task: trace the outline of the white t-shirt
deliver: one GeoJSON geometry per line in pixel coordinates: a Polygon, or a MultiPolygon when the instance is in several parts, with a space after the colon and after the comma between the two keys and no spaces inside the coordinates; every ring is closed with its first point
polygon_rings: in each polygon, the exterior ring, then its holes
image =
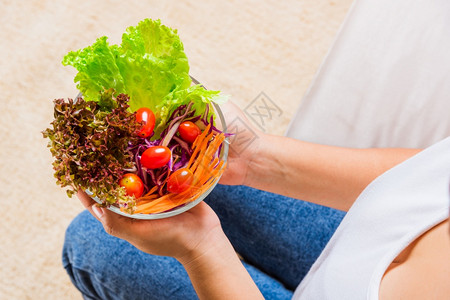
{"type": "Polygon", "coordinates": [[[449,217],[450,147],[450,137],[425,150],[381,175],[362,192],[309,272],[295,291],[293,299],[321,299],[377,299],[381,280],[387,268],[403,249],[422,234],[449,217]]]}

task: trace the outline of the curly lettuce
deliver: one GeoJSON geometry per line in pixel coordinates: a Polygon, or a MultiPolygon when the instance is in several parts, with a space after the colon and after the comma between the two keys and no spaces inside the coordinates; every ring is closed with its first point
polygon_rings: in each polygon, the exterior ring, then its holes
{"type": "Polygon", "coordinates": [[[113,92],[109,90],[101,94],[103,107],[98,102],[89,101],[79,98],[74,100],[54,99],[54,114],[55,118],[50,127],[43,131],[44,138],[48,138],[50,150],[55,159],[53,163],[54,176],[61,187],[69,187],[67,194],[71,197],[76,191],[88,189],[96,196],[105,201],[105,204],[113,204],[117,202],[123,206],[128,207],[134,203],[134,199],[126,195],[124,189],[120,187],[118,182],[125,172],[124,168],[134,168],[133,154],[128,149],[129,143],[136,143],[138,139],[136,132],[140,126],[136,119],[134,114],[129,112],[127,103],[129,99],[124,93],[114,97],[113,92]],[[111,112],[105,111],[104,108],[112,108],[111,112]]]}

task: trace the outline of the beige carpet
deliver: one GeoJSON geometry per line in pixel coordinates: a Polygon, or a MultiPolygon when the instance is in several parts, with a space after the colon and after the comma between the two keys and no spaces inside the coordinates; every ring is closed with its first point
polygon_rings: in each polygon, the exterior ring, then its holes
{"type": "Polygon", "coordinates": [[[76,198],[68,199],[52,178],[51,157],[40,131],[46,128],[52,119],[52,99],[64,97],[74,97],[77,93],[73,79],[75,72],[71,67],[63,67],[60,62],[66,52],[86,46],[102,35],[109,36],[111,42],[118,43],[124,29],[147,17],[161,18],[164,24],[178,29],[190,61],[191,73],[209,88],[221,90],[228,94],[243,108],[263,91],[282,109],[278,122],[267,130],[275,134],[283,134],[330,45],[351,4],[352,0],[330,1],[320,0],[258,1],[117,1],[43,1],[17,1],[1,0],[0,5],[0,170],[0,196],[2,216],[0,220],[0,299],[81,299],[80,295],[72,285],[61,265],[61,251],[65,229],[69,223],[82,209],[76,198]]]}

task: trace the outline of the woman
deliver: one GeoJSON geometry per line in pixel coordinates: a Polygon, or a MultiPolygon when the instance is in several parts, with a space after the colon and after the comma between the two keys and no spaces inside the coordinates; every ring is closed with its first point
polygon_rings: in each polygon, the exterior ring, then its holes
{"type": "MultiPolygon", "coordinates": [[[[450,139],[422,152],[416,149],[351,149],[313,144],[278,136],[266,135],[247,124],[254,132],[242,132],[239,138],[256,133],[257,139],[245,149],[240,149],[238,143],[231,146],[228,168],[217,187],[206,200],[187,212],[169,219],[142,221],[122,217],[99,207],[84,192],[78,192],[79,199],[91,214],[84,212],[67,229],[63,258],[64,265],[74,283],[87,299],[196,299],[270,299],[401,299],[422,299],[426,298],[443,299],[449,295],[450,245],[448,233],[448,184],[450,176],[450,139]],[[351,209],[342,222],[344,212],[351,209]],[[242,263],[235,251],[245,259],[242,263]]],[[[228,120],[247,119],[235,105],[229,103],[224,109],[228,120]]]]}

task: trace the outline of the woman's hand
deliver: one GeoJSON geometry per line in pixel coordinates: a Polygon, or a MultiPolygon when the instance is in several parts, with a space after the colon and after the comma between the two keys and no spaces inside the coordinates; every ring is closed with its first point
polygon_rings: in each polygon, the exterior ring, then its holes
{"type": "Polygon", "coordinates": [[[230,101],[220,106],[225,118],[228,132],[233,134],[233,136],[229,137],[230,144],[226,170],[220,180],[220,184],[231,185],[247,185],[249,173],[249,165],[264,143],[265,137],[266,135],[252,125],[239,107],[230,101]]]}
{"type": "Polygon", "coordinates": [[[150,254],[175,257],[178,260],[184,262],[195,259],[197,255],[201,255],[221,239],[227,239],[220,226],[220,222],[217,216],[214,212],[206,203],[202,202],[193,208],[186,212],[176,216],[164,219],[152,220],[137,220],[121,216],[107,209],[98,207],[95,201],[82,191],[80,191],[76,194],[82,203],[102,224],[106,232],[119,238],[126,240],[142,251],[150,254]]]}
{"type": "Polygon", "coordinates": [[[183,264],[200,299],[264,299],[256,285],[240,261],[228,239],[223,232],[218,217],[205,202],[201,202],[193,208],[183,213],[173,217],[156,220],[138,220],[125,217],[103,208],[98,207],[95,201],[89,197],[86,193],[79,191],[77,195],[83,204],[102,224],[106,232],[119,238],[126,240],[140,250],[150,254],[173,257],[183,264]]]}

